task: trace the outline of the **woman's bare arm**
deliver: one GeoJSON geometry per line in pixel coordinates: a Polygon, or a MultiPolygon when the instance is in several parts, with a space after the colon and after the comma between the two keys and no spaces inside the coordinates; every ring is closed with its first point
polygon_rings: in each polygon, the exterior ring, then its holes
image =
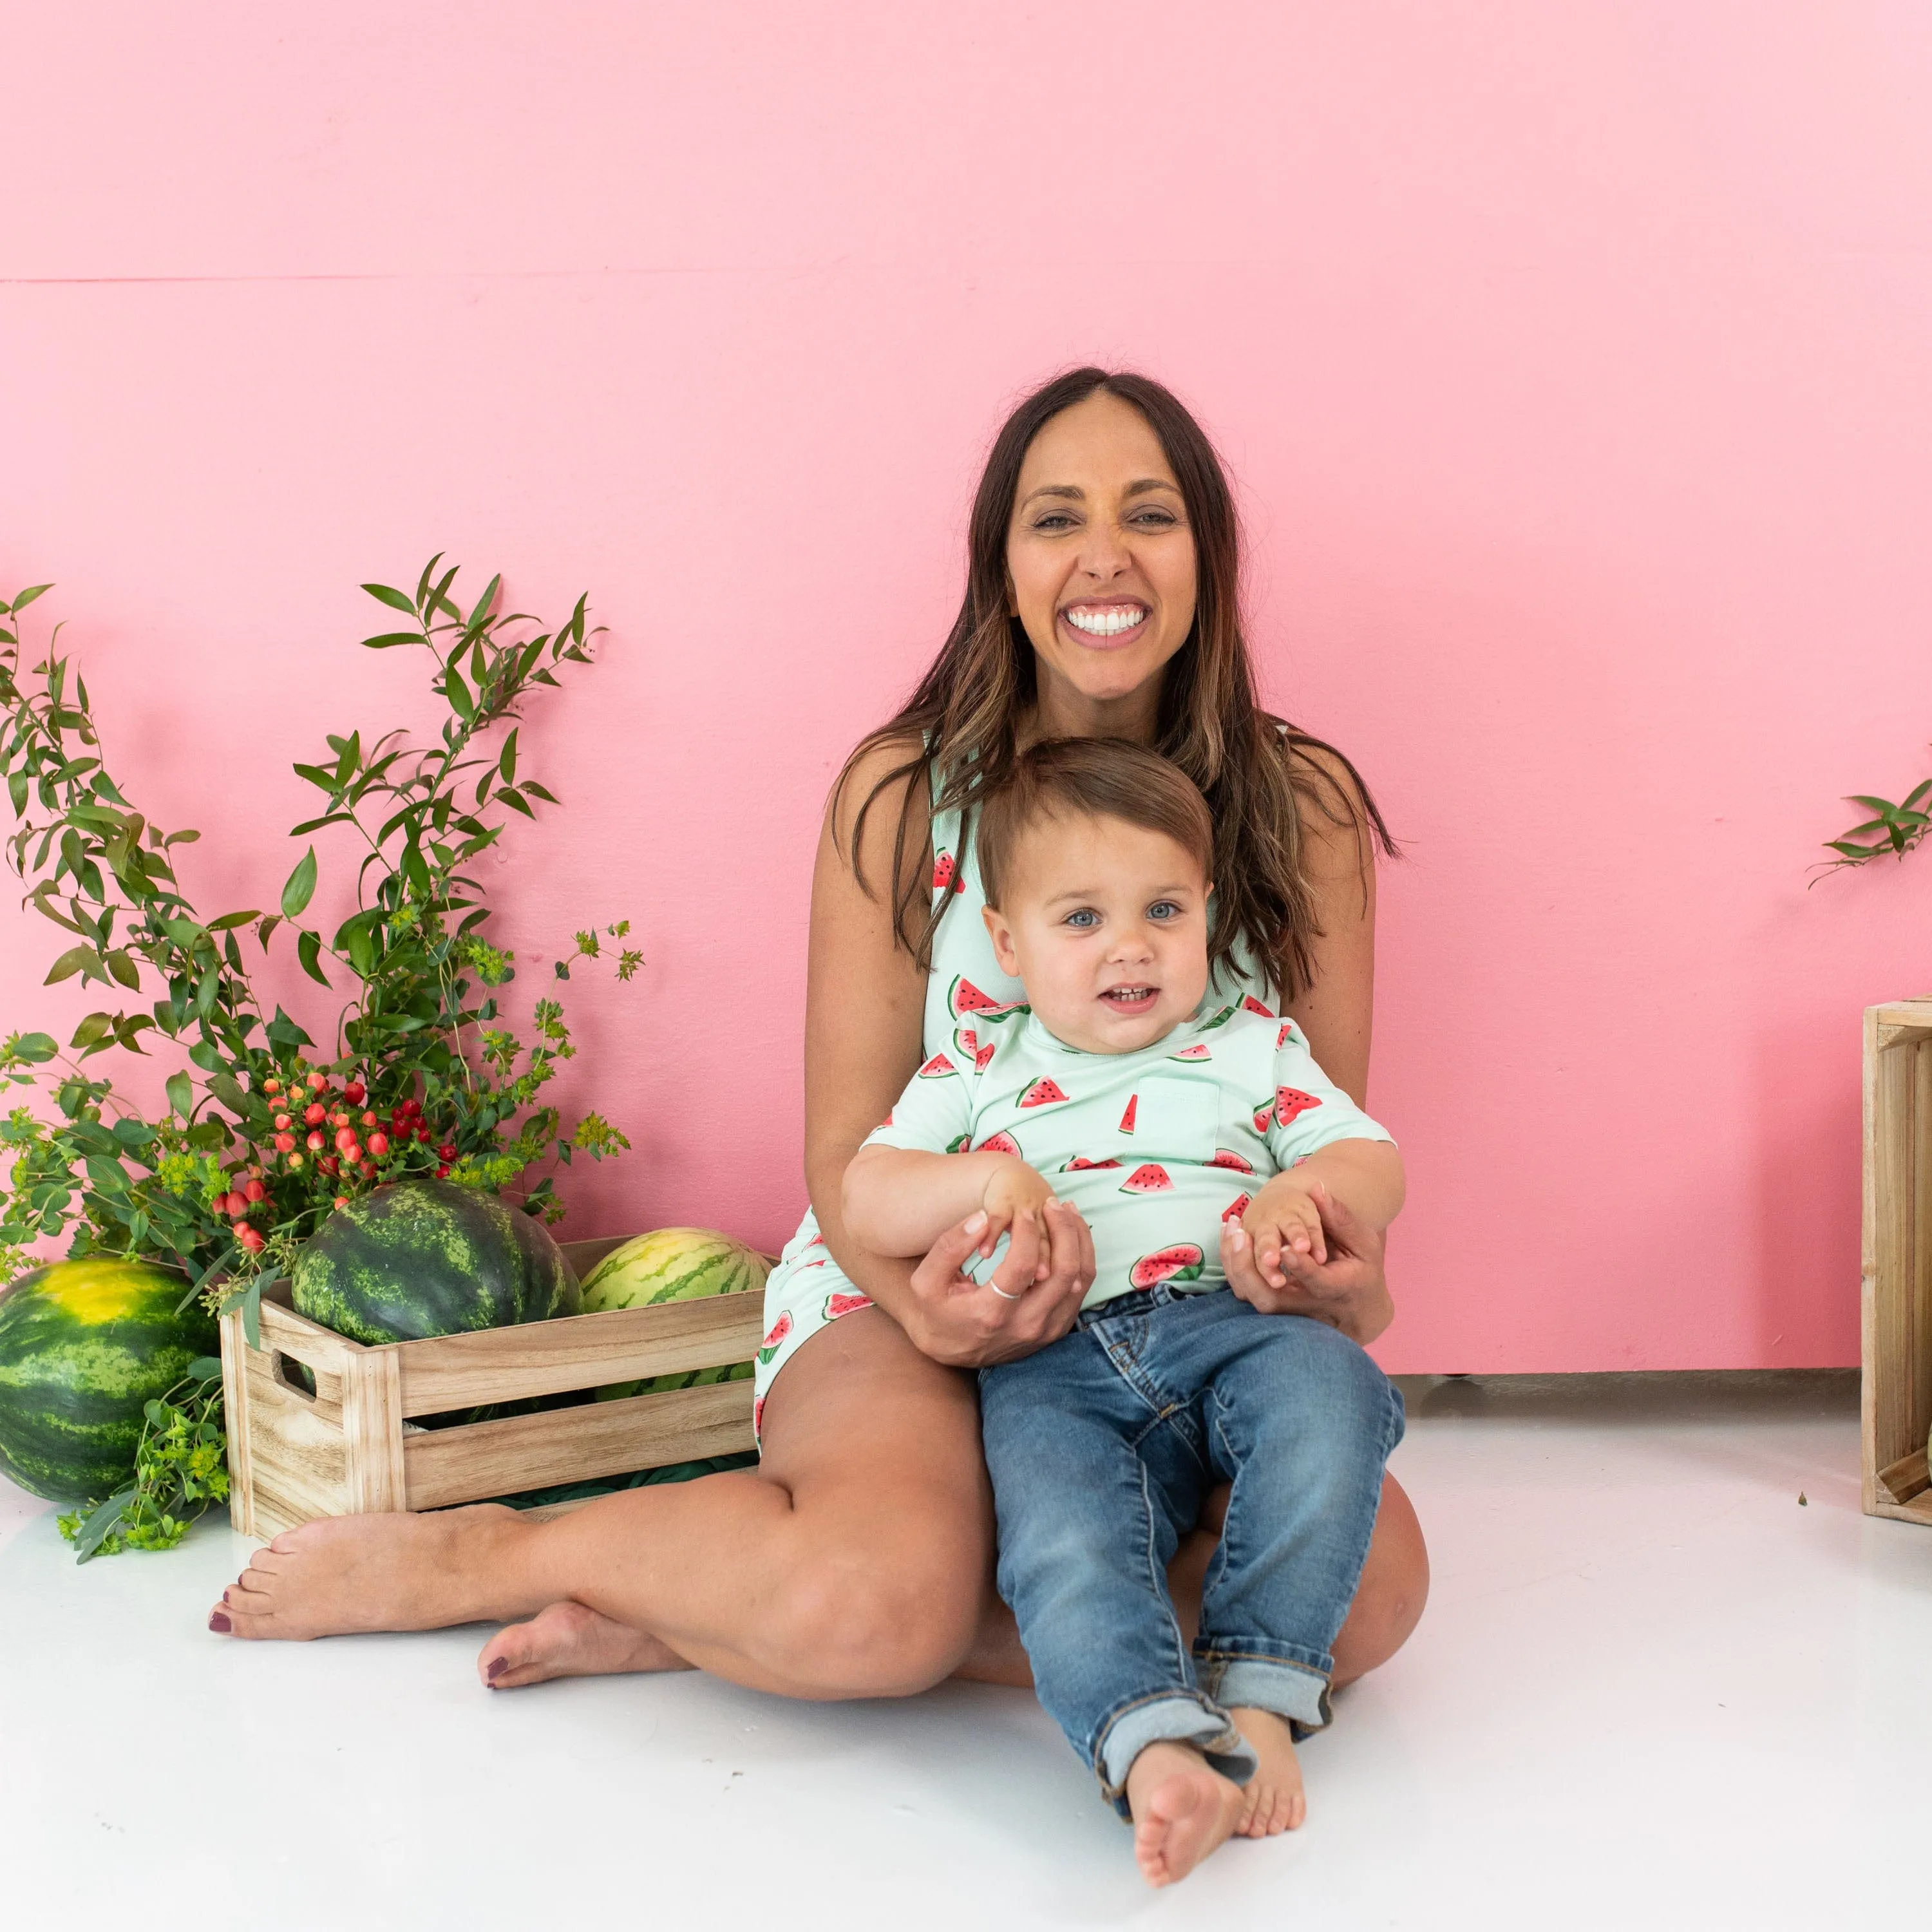
{"type": "Polygon", "coordinates": [[[1288,1004],[1287,1011],[1307,1036],[1313,1056],[1330,1078],[1365,1110],[1372,1029],[1376,898],[1375,854],[1357,788],[1340,763],[1320,752],[1310,754],[1334,788],[1331,802],[1345,800],[1356,816],[1354,824],[1334,823],[1315,800],[1302,800],[1303,865],[1314,899],[1319,934],[1312,942],[1312,984],[1288,1004]]]}

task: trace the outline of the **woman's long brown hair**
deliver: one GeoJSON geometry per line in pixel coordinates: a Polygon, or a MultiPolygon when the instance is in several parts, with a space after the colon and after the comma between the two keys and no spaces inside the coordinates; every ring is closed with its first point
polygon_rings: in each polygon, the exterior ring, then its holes
{"type": "Polygon", "coordinates": [[[922,969],[929,970],[938,923],[950,898],[934,904],[910,846],[935,769],[940,779],[935,806],[968,812],[977,784],[1006,778],[1017,753],[1019,728],[1036,698],[1034,650],[1019,620],[1010,614],[1006,545],[1019,474],[1028,447],[1049,419],[1100,392],[1115,395],[1142,414],[1160,440],[1181,493],[1196,549],[1197,586],[1194,626],[1163,674],[1154,748],[1192,778],[1208,802],[1215,827],[1216,918],[1210,958],[1218,967],[1240,946],[1264,971],[1285,1001],[1309,986],[1318,925],[1301,862],[1304,802],[1355,834],[1366,868],[1377,844],[1392,854],[1396,847],[1367,788],[1343,754],[1261,708],[1240,622],[1239,522],[1221,464],[1206,434],[1172,392],[1146,376],[1086,366],[1058,374],[1026,398],[1010,414],[994,442],[971,508],[966,594],[944,648],[898,713],[856,747],[838,781],[842,789],[862,758],[882,745],[920,746],[873,785],[854,817],[850,836],[854,871],[869,892],[859,854],[866,820],[882,793],[908,778],[895,841],[892,871],[896,923],[922,969]]]}

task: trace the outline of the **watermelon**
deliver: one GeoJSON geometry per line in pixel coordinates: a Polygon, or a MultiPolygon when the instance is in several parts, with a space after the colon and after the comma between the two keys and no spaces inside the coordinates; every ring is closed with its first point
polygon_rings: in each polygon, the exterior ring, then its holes
{"type": "Polygon", "coordinates": [[[1030,1010],[1023,1002],[1001,1003],[993,999],[961,975],[952,981],[948,995],[949,1009],[956,1019],[974,1014],[986,1020],[999,1023],[1016,1012],[1030,1010]]]}
{"type": "Polygon", "coordinates": [[[1323,1105],[1321,1098],[1285,1086],[1277,1088],[1274,1108],[1274,1118],[1280,1125],[1286,1126],[1300,1114],[1323,1105]]]}
{"type": "Polygon", "coordinates": [[[1168,1056],[1170,1060],[1186,1062],[1200,1062],[1210,1060],[1213,1056],[1207,1043],[1198,1041],[1168,1056]]]}
{"type": "Polygon", "coordinates": [[[941,851],[936,855],[932,880],[932,890],[936,894],[945,892],[955,884],[957,868],[953,856],[950,853],[941,851]]]}
{"type": "Polygon", "coordinates": [[[1003,1131],[996,1132],[980,1144],[974,1151],[992,1151],[1020,1156],[1022,1150],[1018,1143],[1010,1133],[1003,1131]]]}
{"type": "Polygon", "coordinates": [[[574,1276],[556,1244],[537,1220],[494,1196],[443,1181],[419,1178],[380,1188],[336,1210],[299,1251],[292,1277],[293,1304],[305,1316],[369,1346],[548,1319],[578,1312],[580,1297],[574,1276]]]}
{"type": "Polygon", "coordinates": [[[1132,1286],[1138,1289],[1145,1289],[1168,1281],[1189,1282],[1200,1277],[1204,1264],[1203,1251],[1198,1245],[1182,1242],[1142,1258],[1134,1265],[1130,1275],[1132,1286]]]}
{"type": "Polygon", "coordinates": [[[1136,1093],[1130,1097],[1117,1130],[1124,1135],[1134,1132],[1138,1096],[1136,1093]]]}
{"type": "Polygon", "coordinates": [[[850,1313],[874,1305],[870,1298],[861,1293],[834,1293],[827,1298],[824,1306],[823,1318],[828,1322],[833,1321],[850,1313]]]}
{"type": "Polygon", "coordinates": [[[1135,1169],[1121,1184],[1120,1191],[1138,1192],[1150,1192],[1172,1189],[1174,1184],[1165,1168],[1156,1163],[1147,1163],[1135,1169]]]}
{"type": "Polygon", "coordinates": [[[974,1028],[962,1028],[956,1030],[955,1043],[957,1050],[972,1060],[976,1072],[984,1072],[998,1051],[997,1040],[981,1041],[974,1028]]]}
{"type": "Polygon", "coordinates": [[[1252,1204],[1252,1197],[1244,1192],[1222,1213],[1220,1218],[1223,1222],[1239,1219],[1252,1204]]]}
{"type": "Polygon", "coordinates": [[[1241,1009],[1270,1021],[1277,1017],[1268,1007],[1254,998],[1252,995],[1244,997],[1241,1003],[1241,1009]]]}
{"type": "MultiPolygon", "coordinates": [[[[720,1232],[682,1227],[657,1230],[634,1238],[598,1262],[583,1283],[583,1311],[587,1313],[699,1299],[722,1294],[761,1292],[771,1265],[764,1256],[720,1232]]],[[[595,1393],[601,1400],[749,1378],[754,1369],[748,1361],[601,1386],[595,1393]]]]}
{"type": "Polygon", "coordinates": [[[1255,1171],[1251,1162],[1238,1154],[1229,1150],[1219,1148],[1213,1158],[1204,1165],[1251,1175],[1255,1171]]]}
{"type": "Polygon", "coordinates": [[[1052,1078],[1043,1077],[1034,1082],[1020,1096],[1016,1104],[1022,1109],[1066,1102],[1069,1096],[1052,1078]]]}
{"type": "Polygon", "coordinates": [[[1293,1022],[1285,1021],[1280,1028],[1276,1039],[1276,1050],[1282,1048],[1294,1036],[1295,1029],[1293,1022]]]}
{"type": "Polygon", "coordinates": [[[216,1325],[196,1302],[176,1314],[189,1284],[181,1274],[145,1262],[108,1256],[54,1263],[20,1275],[0,1291],[0,1473],[34,1495],[61,1502],[105,1498],[131,1480],[147,1403],[184,1379],[192,1362],[218,1347],[216,1325]]]}
{"type": "Polygon", "coordinates": [[[788,1310],[782,1313],[765,1337],[763,1343],[756,1352],[756,1359],[759,1364],[768,1366],[794,1328],[793,1317],[788,1310]]]}
{"type": "Polygon", "coordinates": [[[1220,1009],[1208,1019],[1201,1023],[1199,1030],[1205,1031],[1216,1029],[1225,1024],[1238,1009],[1235,1006],[1230,1004],[1220,1009]]]}
{"type": "Polygon", "coordinates": [[[918,1070],[917,1077],[922,1078],[937,1078],[956,1076],[958,1070],[943,1052],[934,1054],[918,1070]]]}
{"type": "Polygon", "coordinates": [[[1075,1156],[1063,1165],[1062,1172],[1085,1171],[1118,1168],[1122,1164],[1117,1158],[1095,1161],[1083,1156],[1075,1156]]]}
{"type": "Polygon", "coordinates": [[[1256,1133],[1265,1135],[1273,1118],[1276,1102],[1274,1096],[1270,1096],[1254,1109],[1252,1118],[1253,1126],[1256,1133]]]}

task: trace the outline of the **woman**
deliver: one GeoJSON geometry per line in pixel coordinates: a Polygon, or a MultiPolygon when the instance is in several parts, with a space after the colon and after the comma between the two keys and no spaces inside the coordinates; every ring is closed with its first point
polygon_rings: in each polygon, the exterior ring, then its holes
{"type": "MultiPolygon", "coordinates": [[[[806,1047],[808,1220],[766,1291],[776,1344],[759,1378],[759,1468],[616,1493],[542,1525],[502,1507],[328,1519],[282,1534],[259,1553],[210,1617],[212,1629],[261,1638],[504,1622],[478,1660],[484,1682],[510,1689],[557,1676],[698,1666],[765,1690],[818,1699],[907,1694],[955,1674],[1024,1685],[1030,1681],[1011,1620],[991,1591],[992,1514],[971,1368],[1028,1353],[1065,1333],[1093,1276],[1092,1244],[1078,1215],[1062,1204],[1018,1236],[994,1282],[980,1288],[959,1272],[977,1240],[962,1224],[916,1265],[869,1256],[846,1239],[838,1211],[844,1167],[914,1070],[934,1052],[967,1051],[1012,994],[986,941],[970,840],[969,782],[1041,736],[1118,734],[1156,746],[1198,782],[1216,814],[1216,976],[1292,1013],[1335,1082],[1364,1101],[1372,994],[1373,840],[1387,835],[1346,759],[1258,711],[1238,620],[1238,537],[1231,498],[1211,446],[1180,403],[1147,378],[1084,368],[1054,378],[1018,406],[996,440],[974,506],[966,598],[946,646],[902,713],[854,752],[828,806],[814,879],[806,1047]]],[[[1232,1223],[1222,1256],[1234,1290],[1265,1311],[1315,1315],[1366,1343],[1391,1318],[1378,1240],[1341,1218],[1328,1226],[1329,1261],[1270,1289],[1232,1223]]],[[[1427,1558],[1412,1507],[1390,1477],[1355,1605],[1335,1647],[1338,1684],[1376,1666],[1406,1640],[1427,1594],[1427,1558]]],[[[1174,1584],[1185,1616],[1214,1547],[1210,1522],[1176,1558],[1174,1584]]]]}

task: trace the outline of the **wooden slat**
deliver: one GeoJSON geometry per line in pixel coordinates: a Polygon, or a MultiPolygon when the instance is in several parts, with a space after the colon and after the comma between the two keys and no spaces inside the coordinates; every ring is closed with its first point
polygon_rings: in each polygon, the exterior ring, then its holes
{"type": "Polygon", "coordinates": [[[393,1348],[370,1348],[346,1364],[342,1381],[342,1431],[346,1454],[346,1514],[400,1510],[407,1508],[399,1368],[393,1348]]]}
{"type": "Polygon", "coordinates": [[[244,1358],[248,1347],[239,1312],[223,1316],[219,1324],[224,1400],[224,1423],[227,1444],[227,1465],[230,1481],[230,1515],[232,1528],[245,1534],[254,1534],[253,1486],[254,1474],[250,1453],[250,1421],[244,1358]]]}
{"type": "Polygon", "coordinates": [[[1886,1004],[1867,1010],[1875,1016],[1880,1026],[1910,1026],[1932,1027],[1932,994],[1886,1004]]]}
{"type": "Polygon", "coordinates": [[[1922,1448],[1877,1472],[1882,1500],[1895,1504],[1905,1504],[1924,1494],[1932,1483],[1932,1473],[1928,1473],[1928,1459],[1927,1448],[1922,1448]]]}
{"type": "Polygon", "coordinates": [[[752,1383],[742,1381],[643,1396],[575,1408],[410,1435],[404,1440],[408,1508],[424,1510],[752,1448],[752,1383]]]}
{"type": "Polygon", "coordinates": [[[265,1538],[315,1518],[344,1513],[347,1507],[344,1433],[340,1421],[320,1418],[309,1404],[274,1382],[268,1354],[248,1348],[243,1342],[242,1358],[249,1418],[250,1534],[265,1538]]]}
{"type": "MultiPolygon", "coordinates": [[[[747,1293],[652,1307],[619,1310],[401,1343],[373,1353],[395,1355],[401,1365],[403,1414],[414,1417],[731,1364],[750,1359],[763,1340],[763,1297],[747,1293]]],[[[539,1478],[518,1486],[541,1486],[539,1478]]]]}
{"type": "MultiPolygon", "coordinates": [[[[274,1297],[278,1291],[272,1290],[260,1302],[260,1331],[264,1350],[277,1350],[294,1358],[320,1373],[340,1376],[346,1362],[368,1352],[363,1346],[300,1315],[274,1297]]],[[[277,1285],[282,1295],[287,1293],[286,1283],[277,1285]]]]}

